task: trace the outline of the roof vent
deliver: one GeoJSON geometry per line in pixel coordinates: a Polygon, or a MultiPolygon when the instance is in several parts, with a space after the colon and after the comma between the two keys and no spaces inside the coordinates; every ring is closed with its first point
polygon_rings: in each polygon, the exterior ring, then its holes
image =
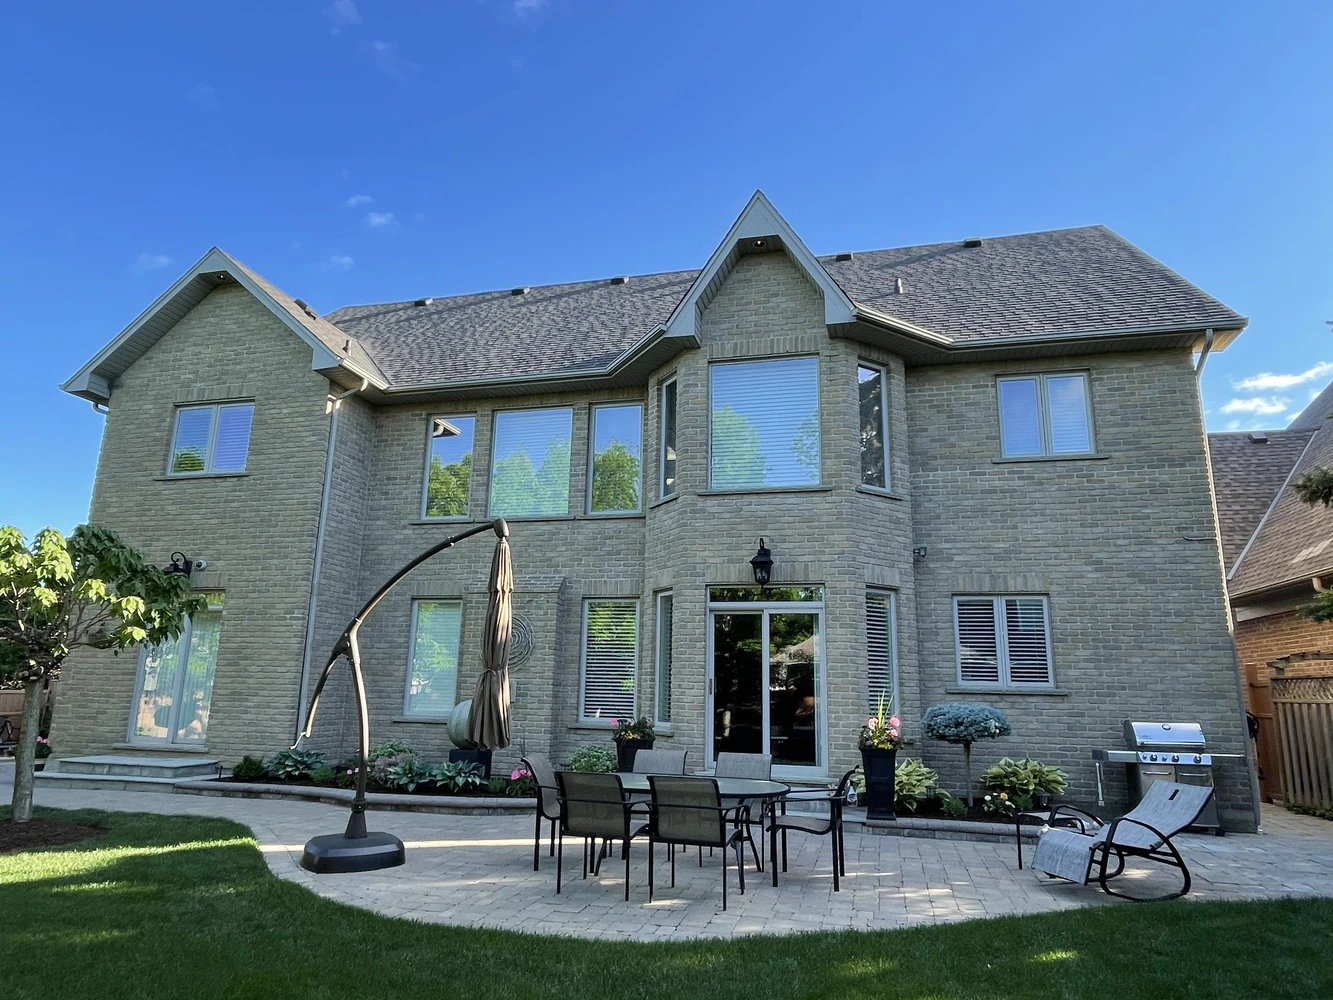
{"type": "Polygon", "coordinates": [[[609,283],[612,285],[623,285],[627,283],[630,278],[626,275],[619,275],[611,278],[609,283]]]}
{"type": "Polygon", "coordinates": [[[414,301],[414,305],[418,307],[423,307],[432,305],[434,300],[432,297],[423,297],[414,301]]]}
{"type": "Polygon", "coordinates": [[[845,262],[853,260],[853,252],[841,252],[836,254],[835,260],[839,262],[845,262]]]}
{"type": "Polygon", "coordinates": [[[964,240],[962,245],[966,248],[976,248],[982,246],[982,239],[979,237],[969,237],[964,240]]]}
{"type": "Polygon", "coordinates": [[[901,277],[897,277],[894,279],[895,287],[895,293],[900,295],[905,293],[905,285],[901,277]]]}
{"type": "Polygon", "coordinates": [[[346,338],[343,346],[342,350],[344,354],[350,353],[350,347],[351,343],[350,338],[346,338]]]}
{"type": "Polygon", "coordinates": [[[522,286],[511,289],[510,296],[521,296],[527,294],[531,289],[527,286],[522,286]]]}
{"type": "Polygon", "coordinates": [[[1252,442],[1258,444],[1266,444],[1269,442],[1269,438],[1266,432],[1260,431],[1254,431],[1256,432],[1251,432],[1249,436],[1252,442]]]}
{"type": "Polygon", "coordinates": [[[304,300],[297,298],[293,300],[311,319],[319,319],[318,315],[304,300]]]}

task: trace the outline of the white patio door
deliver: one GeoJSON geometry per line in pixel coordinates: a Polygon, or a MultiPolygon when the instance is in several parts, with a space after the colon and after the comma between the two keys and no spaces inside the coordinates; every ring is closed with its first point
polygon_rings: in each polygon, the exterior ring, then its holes
{"type": "Polygon", "coordinates": [[[206,740],[221,624],[223,594],[208,593],[209,609],[189,617],[179,638],[156,646],[144,648],[141,655],[129,734],[131,742],[165,745],[201,744],[206,740]]]}
{"type": "Polygon", "coordinates": [[[708,683],[707,754],[710,767],[721,752],[771,753],[775,773],[796,777],[825,773],[826,765],[822,589],[818,588],[711,588],[708,621],[709,676],[708,683]]]}

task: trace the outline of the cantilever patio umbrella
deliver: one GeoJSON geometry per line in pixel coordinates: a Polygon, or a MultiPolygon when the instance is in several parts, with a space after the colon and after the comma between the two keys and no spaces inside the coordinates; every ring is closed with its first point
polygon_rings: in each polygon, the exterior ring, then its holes
{"type": "MultiPolygon", "coordinates": [[[[446,539],[417,556],[385,582],[349,623],[337,641],[314,690],[301,739],[311,735],[320,696],[338,659],[345,658],[350,666],[357,705],[359,732],[359,764],[356,789],[345,833],[313,837],[306,845],[301,863],[304,868],[319,873],[339,873],[375,870],[405,864],[405,847],[394,834],[367,831],[365,816],[369,745],[368,714],[358,639],[359,630],[365,619],[393,587],[424,561],[462,540],[491,529],[498,538],[491,574],[491,611],[483,641],[484,677],[491,673],[491,663],[497,664],[497,690],[504,698],[492,700],[501,707],[496,733],[503,736],[499,748],[508,745],[508,685],[506,672],[510,629],[509,598],[512,586],[507,523],[500,518],[446,539]],[[497,589],[502,581],[503,593],[497,589]]],[[[483,688],[478,686],[479,699],[483,688]]]]}
{"type": "Polygon", "coordinates": [[[490,573],[488,610],[482,642],[482,673],[475,687],[467,731],[468,740],[483,750],[503,749],[510,744],[509,706],[510,696],[508,665],[512,624],[511,605],[513,586],[511,558],[507,539],[501,536],[496,545],[490,573]]]}

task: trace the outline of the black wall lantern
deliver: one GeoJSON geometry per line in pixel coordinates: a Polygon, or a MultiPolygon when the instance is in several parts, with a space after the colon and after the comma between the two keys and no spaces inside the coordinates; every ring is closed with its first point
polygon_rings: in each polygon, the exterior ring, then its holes
{"type": "Polygon", "coordinates": [[[759,541],[759,547],[755,555],[750,561],[753,571],[755,583],[762,587],[767,585],[770,581],[773,562],[771,551],[766,546],[762,536],[759,541]]]}
{"type": "Polygon", "coordinates": [[[185,556],[182,552],[177,551],[171,554],[172,560],[169,566],[164,569],[164,573],[168,575],[177,574],[190,575],[194,567],[193,561],[185,556]]]}

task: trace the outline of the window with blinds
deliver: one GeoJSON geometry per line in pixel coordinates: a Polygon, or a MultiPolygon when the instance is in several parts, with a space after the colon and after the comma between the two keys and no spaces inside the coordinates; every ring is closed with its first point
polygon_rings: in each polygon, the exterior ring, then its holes
{"type": "Polygon", "coordinates": [[[677,380],[672,378],[661,386],[660,437],[660,496],[664,498],[674,495],[676,491],[677,463],[677,380]]]}
{"type": "Polygon", "coordinates": [[[178,407],[168,474],[179,476],[242,472],[246,469],[254,403],[234,403],[178,407]]]}
{"type": "Polygon", "coordinates": [[[963,686],[1002,687],[1050,686],[1053,682],[1046,597],[957,597],[955,601],[955,623],[959,681],[963,686]]]}
{"type": "Polygon", "coordinates": [[[747,362],[716,363],[711,366],[710,481],[711,489],[737,489],[818,485],[820,481],[820,432],[817,358],[801,357],[747,362]]]}
{"type": "Polygon", "coordinates": [[[896,633],[895,596],[892,592],[871,590],[866,593],[866,638],[869,703],[868,708],[871,714],[878,712],[881,698],[886,709],[894,705],[896,694],[896,633]]]}
{"type": "Polygon", "coordinates": [[[619,601],[590,600],[584,605],[584,631],[580,710],[580,720],[608,720],[634,717],[636,709],[637,601],[619,601]]]}
{"type": "Polygon", "coordinates": [[[458,678],[458,665],[462,618],[462,602],[457,600],[415,600],[413,604],[413,620],[410,661],[404,705],[404,714],[412,717],[447,718],[455,707],[458,678]]]}
{"type": "Polygon", "coordinates": [[[1000,413],[1002,454],[1006,457],[1029,457],[1087,454],[1093,451],[1088,375],[1084,373],[1061,373],[998,379],[997,386],[1000,413]]]}
{"type": "Polygon", "coordinates": [[[673,593],[667,592],[658,595],[656,620],[657,640],[656,681],[655,689],[656,722],[668,724],[671,722],[671,682],[672,658],[673,593]]]}

